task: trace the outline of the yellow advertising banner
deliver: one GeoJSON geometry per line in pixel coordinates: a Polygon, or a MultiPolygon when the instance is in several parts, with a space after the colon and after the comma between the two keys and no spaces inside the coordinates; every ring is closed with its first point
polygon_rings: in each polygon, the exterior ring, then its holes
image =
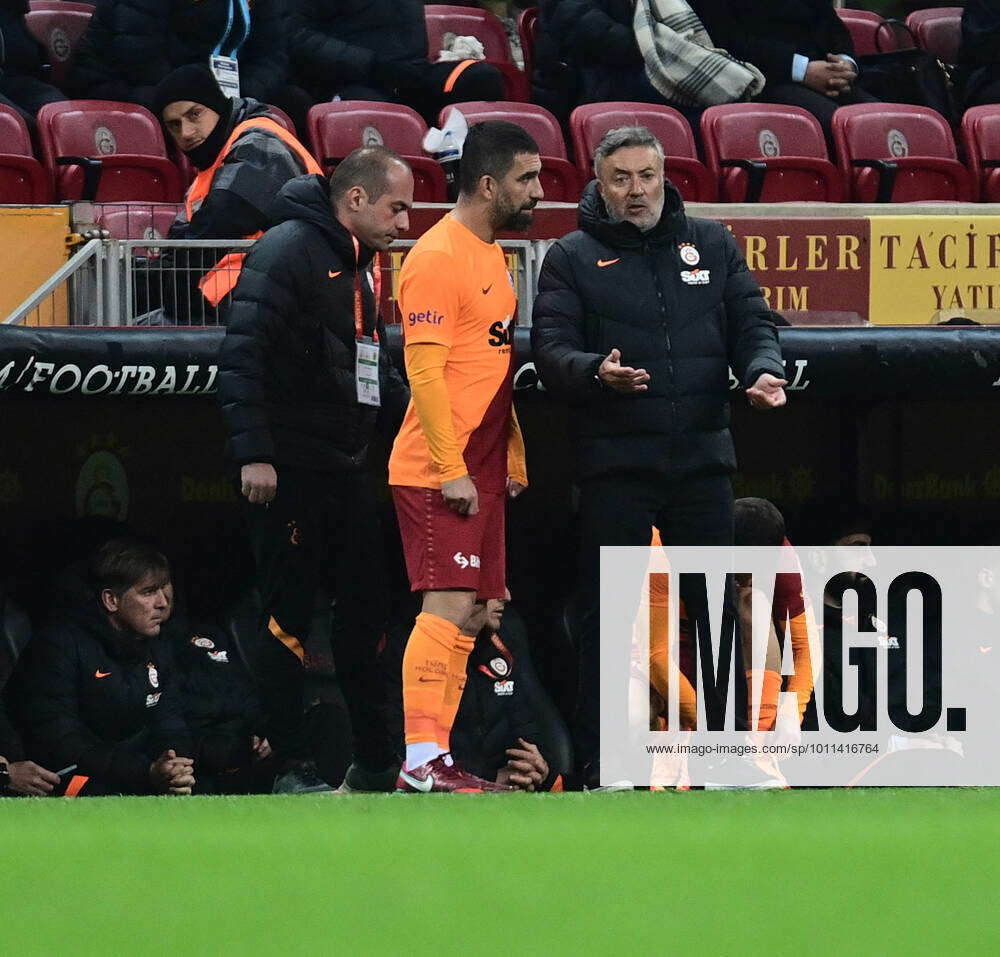
{"type": "Polygon", "coordinates": [[[870,216],[871,252],[869,318],[872,324],[884,325],[937,323],[955,317],[965,317],[981,323],[1000,323],[1000,216],[964,216],[870,216]]]}
{"type": "MultiPolygon", "coordinates": [[[[69,251],[66,242],[70,231],[68,206],[53,207],[0,207],[0,320],[5,318],[46,281],[67,260],[69,251]]],[[[65,286],[61,288],[25,319],[27,325],[68,325],[68,310],[65,286]]]]}

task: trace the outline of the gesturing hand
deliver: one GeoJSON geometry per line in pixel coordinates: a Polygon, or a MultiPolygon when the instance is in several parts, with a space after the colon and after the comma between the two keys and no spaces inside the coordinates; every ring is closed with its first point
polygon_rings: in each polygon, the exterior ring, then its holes
{"type": "Polygon", "coordinates": [[[627,394],[646,391],[650,377],[646,370],[621,366],[621,351],[614,347],[598,368],[597,375],[603,384],[617,392],[627,394]]]}
{"type": "Polygon", "coordinates": [[[753,386],[746,390],[751,406],[756,409],[766,409],[782,407],[787,401],[783,387],[787,384],[787,380],[778,378],[767,373],[762,373],[757,379],[753,386]]]}

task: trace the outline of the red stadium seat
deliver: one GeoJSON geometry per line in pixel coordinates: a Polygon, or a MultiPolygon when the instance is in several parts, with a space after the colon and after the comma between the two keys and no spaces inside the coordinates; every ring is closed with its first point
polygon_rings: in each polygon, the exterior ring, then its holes
{"type": "MultiPolygon", "coordinates": [[[[844,9],[838,9],[836,12],[850,32],[855,51],[858,56],[869,55],[878,52],[875,39],[879,24],[883,22],[883,18],[879,15],[866,10],[844,9]]],[[[884,30],[882,42],[883,50],[888,49],[884,30]]]]}
{"type": "Polygon", "coordinates": [[[961,43],[961,27],[962,7],[941,7],[915,11],[908,16],[906,22],[916,36],[919,47],[929,52],[946,64],[957,64],[959,48],[961,43]]]}
{"type": "Polygon", "coordinates": [[[524,59],[524,71],[530,84],[533,67],[533,59],[538,27],[539,7],[530,7],[521,11],[517,21],[517,27],[524,59]]]}
{"type": "Polygon", "coordinates": [[[702,113],[701,126],[707,167],[719,184],[719,199],[725,202],[775,202],[798,201],[838,202],[843,201],[844,187],[842,175],[828,158],[823,132],[817,120],[809,112],[792,106],[747,103],[710,107],[702,113]]]}
{"type": "Polygon", "coordinates": [[[33,155],[30,135],[23,117],[12,107],[0,104],[0,186],[0,204],[43,204],[53,202],[51,180],[43,166],[33,155]]]}
{"type": "Polygon", "coordinates": [[[47,60],[50,66],[48,81],[65,92],[72,68],[75,48],[79,39],[89,25],[92,9],[83,10],[58,8],[41,10],[31,9],[25,16],[25,25],[34,37],[45,47],[47,60]]]}
{"type": "Polygon", "coordinates": [[[168,158],[160,125],[149,111],[138,105],[120,102],[95,100],[71,100],[44,105],[39,111],[37,121],[43,161],[54,177],[57,200],[92,199],[99,202],[142,200],[153,202],[178,202],[183,190],[179,170],[168,158]]]}
{"type": "Polygon", "coordinates": [[[950,126],[938,112],[923,107],[886,103],[874,103],[839,107],[834,113],[832,127],[839,165],[848,185],[849,200],[864,202],[973,201],[976,193],[969,171],[957,160],[955,145],[950,126]]]}
{"type": "MultiPolygon", "coordinates": [[[[183,208],[183,204],[155,204],[135,202],[112,204],[94,204],[94,223],[108,230],[114,239],[128,240],[147,239],[151,241],[165,238],[171,226],[183,208]]],[[[138,248],[135,254],[153,257],[157,254],[151,249],[138,248]]]]}
{"type": "Polygon", "coordinates": [[[970,171],[980,190],[980,198],[987,202],[1000,202],[1000,105],[990,104],[967,109],[962,119],[960,135],[970,171]]]}
{"type": "Polygon", "coordinates": [[[507,86],[507,99],[526,103],[530,98],[530,86],[527,75],[519,69],[514,61],[505,27],[499,18],[487,10],[471,7],[431,4],[424,7],[428,42],[428,56],[432,62],[436,61],[442,48],[442,37],[449,32],[463,36],[474,36],[483,44],[486,62],[491,64],[503,73],[507,86]]]}
{"type": "Polygon", "coordinates": [[[420,115],[404,105],[365,101],[340,101],[314,105],[309,111],[307,121],[312,155],[330,172],[338,162],[354,150],[363,146],[384,144],[405,158],[413,170],[415,183],[414,196],[417,202],[446,202],[447,196],[444,174],[441,165],[423,152],[422,143],[427,127],[420,115]]]}
{"type": "Polygon", "coordinates": [[[602,137],[608,130],[621,126],[641,125],[647,127],[660,141],[666,154],[665,173],[678,189],[686,201],[699,202],[713,202],[716,197],[715,181],[706,168],[699,160],[691,128],[682,114],[668,106],[621,101],[603,103],[587,104],[574,109],[570,117],[570,127],[577,167],[581,175],[581,182],[586,183],[593,177],[592,162],[593,151],[602,137]]]}
{"type": "Polygon", "coordinates": [[[444,108],[441,113],[439,122],[443,125],[451,109],[459,109],[465,116],[469,124],[489,120],[505,120],[523,127],[538,143],[542,164],[540,178],[546,201],[575,203],[579,200],[581,188],[576,169],[568,160],[559,123],[552,114],[541,106],[512,102],[492,102],[478,101],[458,104],[444,108]]]}

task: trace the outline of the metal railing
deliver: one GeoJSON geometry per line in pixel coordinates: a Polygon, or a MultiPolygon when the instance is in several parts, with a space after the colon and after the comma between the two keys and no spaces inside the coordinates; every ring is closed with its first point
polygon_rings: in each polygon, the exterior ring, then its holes
{"type": "MultiPolygon", "coordinates": [[[[246,251],[254,241],[171,240],[150,236],[142,239],[122,240],[104,237],[87,240],[52,277],[2,321],[7,324],[41,325],[160,326],[184,325],[207,326],[223,324],[230,296],[226,296],[216,309],[201,294],[198,286],[204,275],[215,268],[218,274],[234,266],[224,260],[228,253],[246,251]]],[[[508,255],[510,273],[518,301],[520,324],[529,326],[540,264],[550,241],[505,240],[500,243],[508,255]]],[[[395,242],[388,252],[380,254],[382,273],[381,313],[388,324],[401,320],[396,305],[399,273],[406,251],[415,240],[395,242]]]]}

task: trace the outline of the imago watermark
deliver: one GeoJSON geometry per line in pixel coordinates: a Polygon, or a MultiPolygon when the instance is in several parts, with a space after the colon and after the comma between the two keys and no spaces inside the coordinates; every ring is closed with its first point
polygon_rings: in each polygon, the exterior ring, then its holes
{"type": "Polygon", "coordinates": [[[788,786],[1000,785],[1000,698],[997,681],[1000,647],[1000,547],[791,547],[757,548],[603,548],[601,556],[601,781],[668,787],[777,788],[788,786]]]}

